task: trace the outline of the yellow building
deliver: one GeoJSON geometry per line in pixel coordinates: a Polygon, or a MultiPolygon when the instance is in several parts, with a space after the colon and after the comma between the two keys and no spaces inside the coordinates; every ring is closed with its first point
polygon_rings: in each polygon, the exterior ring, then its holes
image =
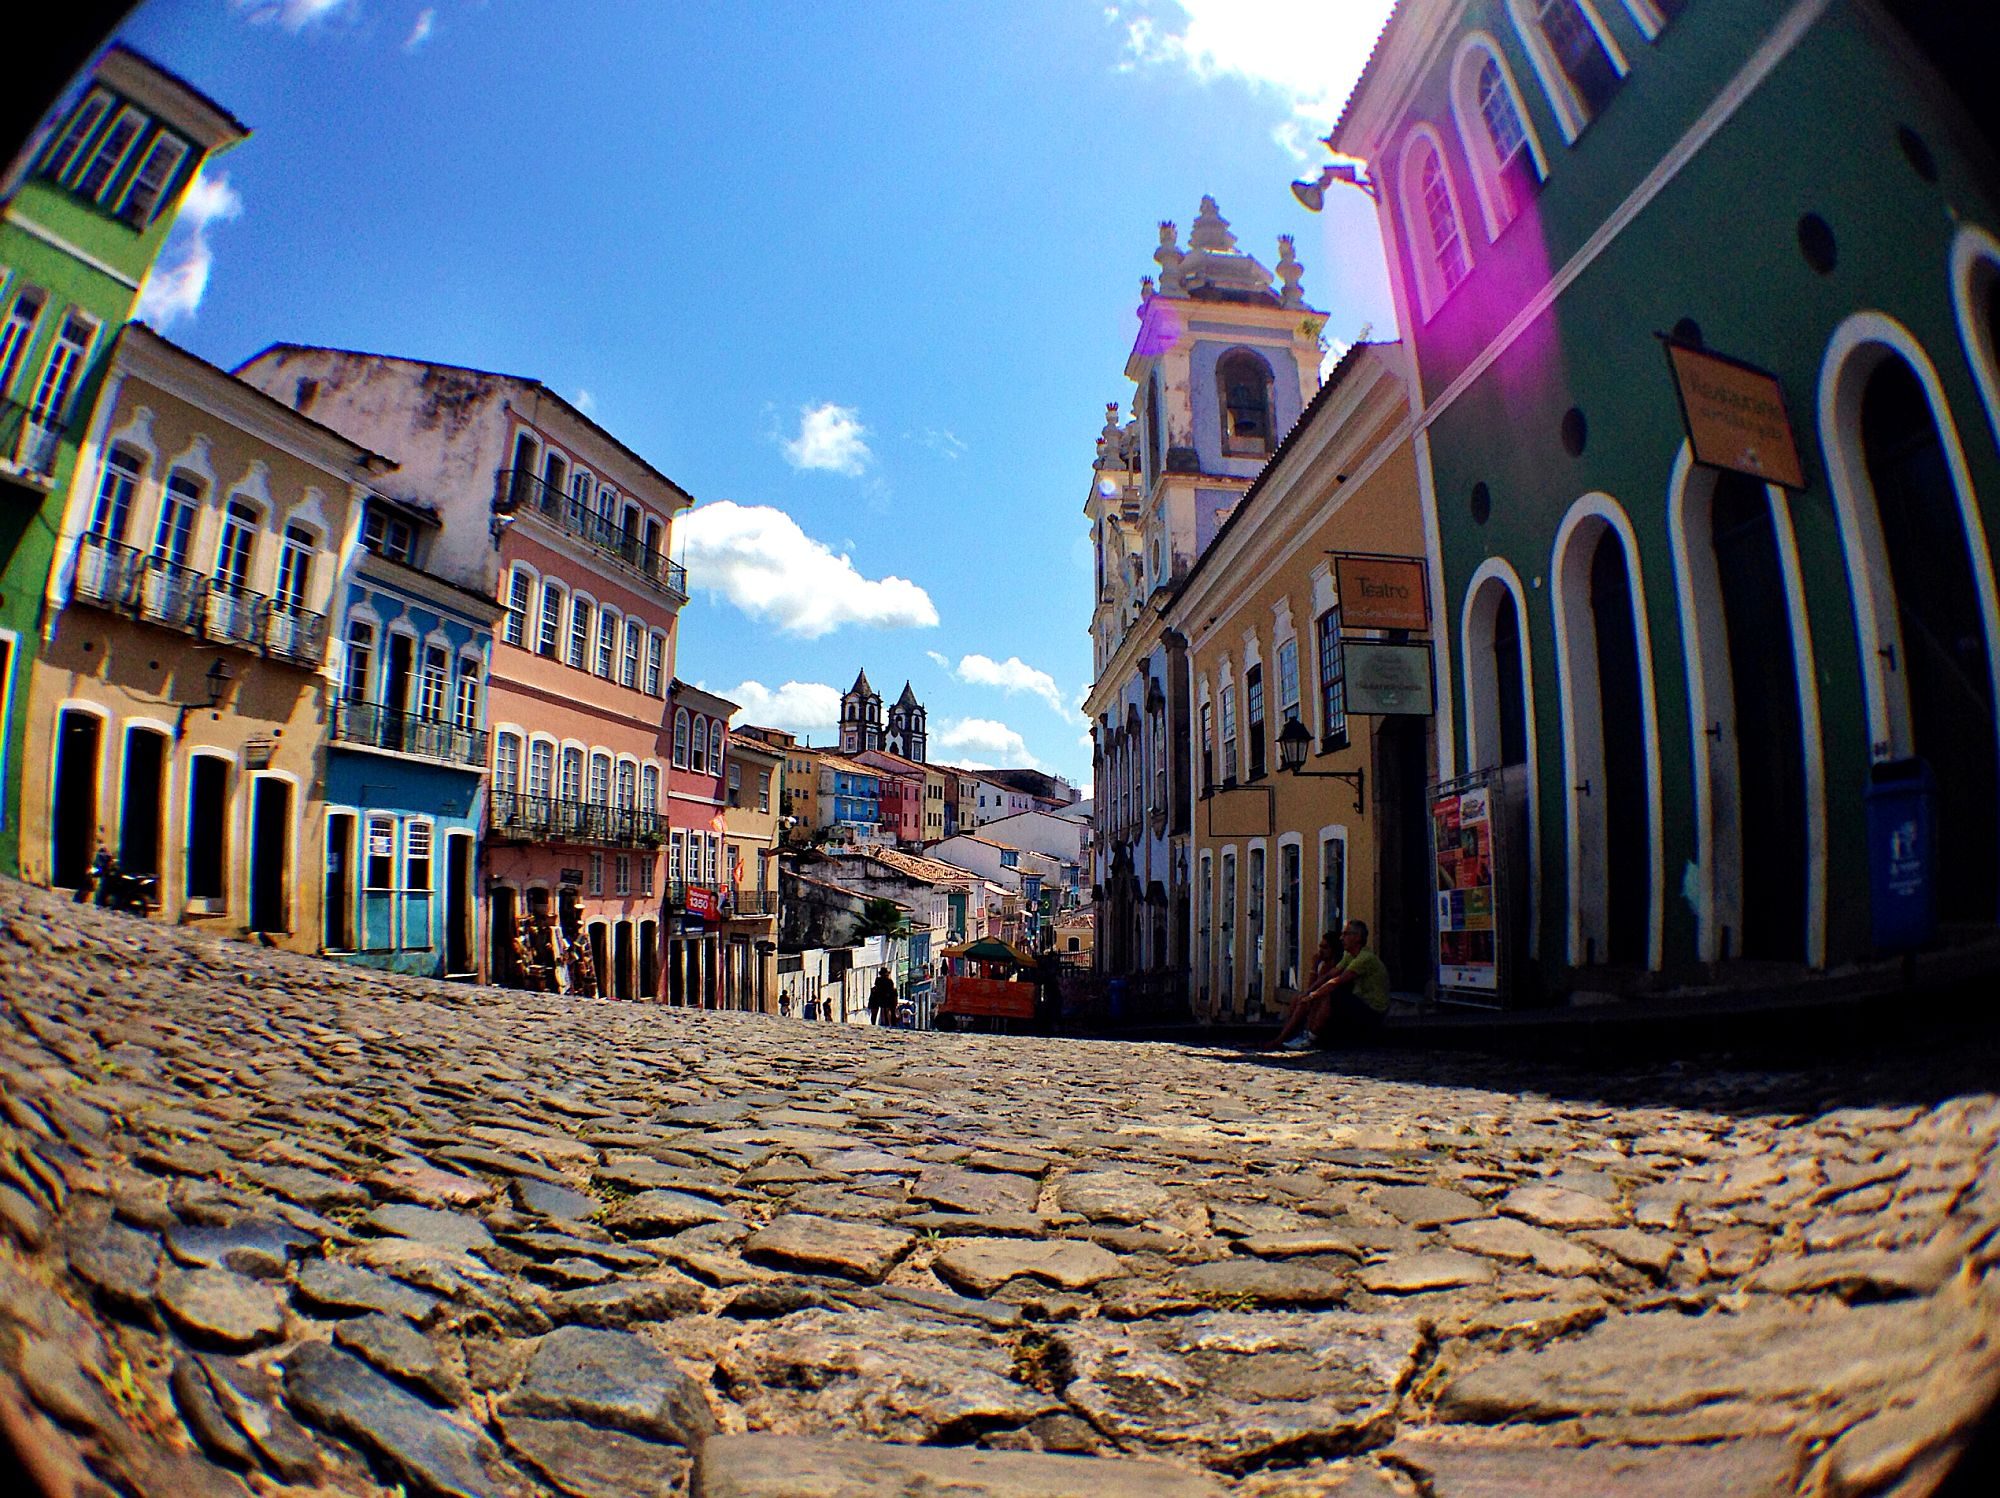
{"type": "Polygon", "coordinates": [[[789,841],[803,842],[820,823],[819,809],[820,755],[825,752],[806,745],[792,743],[784,746],[785,759],[783,780],[784,794],[780,804],[781,816],[790,820],[782,825],[789,841]]]}
{"type": "Polygon", "coordinates": [[[725,813],[723,1007],[776,1013],[778,994],[776,964],[779,894],[777,862],[788,750],[759,738],[732,731],[729,738],[725,813]]]}
{"type": "Polygon", "coordinates": [[[1349,712],[1355,660],[1379,668],[1364,646],[1393,643],[1383,630],[1362,630],[1344,622],[1334,554],[1424,555],[1403,349],[1393,344],[1358,344],[1347,354],[1190,572],[1166,610],[1166,627],[1188,641],[1191,696],[1193,944],[1189,1000],[1202,1020],[1256,1020],[1282,1013],[1310,968],[1318,936],[1350,919],[1365,920],[1398,988],[1421,988],[1429,975],[1431,910],[1427,784],[1428,699],[1398,717],[1349,712]],[[1293,719],[1311,736],[1297,773],[1281,769],[1279,736],[1293,719]]]}
{"type": "Polygon", "coordinates": [[[121,332],[81,451],[44,602],[44,640],[31,685],[22,814],[22,872],[33,882],[76,888],[103,850],[125,871],[151,877],[157,915],[310,952],[320,950],[324,731],[331,694],[326,623],[336,582],[354,554],[367,478],[394,465],[133,323],[121,332]]]}

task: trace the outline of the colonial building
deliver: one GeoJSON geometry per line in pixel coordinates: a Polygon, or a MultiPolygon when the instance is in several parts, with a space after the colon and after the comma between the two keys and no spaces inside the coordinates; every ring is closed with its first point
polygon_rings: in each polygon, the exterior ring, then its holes
{"type": "Polygon", "coordinates": [[[1414,623],[1422,623],[1423,540],[1407,404],[1406,367],[1399,345],[1360,343],[1349,351],[1163,609],[1165,628],[1187,641],[1194,709],[1192,851],[1194,878],[1192,1008],[1207,1021],[1253,1021],[1282,1015],[1300,991],[1320,935],[1360,917],[1398,984],[1422,990],[1430,976],[1433,891],[1430,883],[1426,655],[1421,628],[1385,637],[1362,597],[1342,598],[1343,572],[1359,594],[1377,577],[1414,579],[1414,623]],[[1408,671],[1413,689],[1385,705],[1378,682],[1385,651],[1390,668],[1408,671]],[[1369,559],[1360,569],[1337,566],[1339,556],[1369,559]],[[1286,764],[1286,734],[1298,740],[1286,764]]]}
{"type": "Polygon", "coordinates": [[[911,684],[907,679],[901,693],[889,710],[883,747],[888,751],[920,763],[927,761],[927,717],[925,708],[915,698],[911,684]]]}
{"type": "Polygon", "coordinates": [[[670,922],[666,992],[669,1003],[715,1008],[723,1005],[725,992],[723,962],[731,917],[724,909],[729,872],[724,862],[728,721],[737,704],[676,678],[670,683],[673,747],[668,783],[671,830],[665,908],[670,922]]]}
{"type": "Polygon", "coordinates": [[[942,767],[933,766],[891,750],[865,751],[855,757],[859,762],[884,772],[883,822],[886,830],[892,829],[896,842],[911,850],[945,836],[947,776],[942,767]],[[897,783],[892,793],[891,782],[897,783]]]}
{"type": "Polygon", "coordinates": [[[429,545],[429,571],[498,598],[503,608],[490,676],[491,782],[484,876],[490,899],[490,974],[496,981],[623,997],[658,995],[661,975],[660,905],[669,828],[662,793],[677,744],[667,705],[686,576],[667,554],[671,522],[690,497],[639,456],[537,380],[418,360],[279,343],[244,365],[241,377],[353,438],[394,452],[400,464],[389,497],[436,508],[440,523],[429,545]]]}
{"type": "Polygon", "coordinates": [[[728,882],[724,891],[725,947],[723,955],[724,1007],[776,1012],[776,945],[779,892],[777,866],[787,750],[747,731],[731,731],[727,740],[724,864],[728,882]]]}
{"type": "Polygon", "coordinates": [[[1292,242],[1280,239],[1276,276],[1238,245],[1212,198],[1204,198],[1185,251],[1172,222],[1160,225],[1157,277],[1142,280],[1137,332],[1124,372],[1136,387],[1131,421],[1120,424],[1114,403],[1099,441],[1087,504],[1096,564],[1096,599],[1091,624],[1095,680],[1085,705],[1093,736],[1095,866],[1090,879],[1101,900],[1095,956],[1101,973],[1150,974],[1155,998],[1170,1004],[1184,997],[1191,927],[1191,711],[1186,639],[1166,627],[1161,610],[1175,583],[1186,577],[1318,387],[1322,316],[1305,304],[1292,242]]]}
{"type": "Polygon", "coordinates": [[[1991,99],[1987,59],[1943,40],[1958,9],[1861,0],[1747,0],[1730,5],[1634,0],[1403,0],[1330,141],[1367,164],[1412,367],[1416,449],[1439,621],[1438,772],[1446,777],[1499,769],[1522,785],[1523,976],[1555,991],[1623,989],[1739,969],[1797,976],[1918,945],[1928,933],[1871,901],[1871,881],[1930,852],[1927,818],[1913,808],[1871,844],[1864,810],[1872,793],[1935,783],[1933,888],[1945,932],[1991,929],[2000,897],[2000,606],[1989,536],[2000,479],[2000,202],[1992,138],[1970,111],[1991,99]]]}
{"type": "MultiPolygon", "coordinates": [[[[70,889],[84,883],[100,850],[128,873],[153,879],[151,904],[163,919],[259,937],[299,952],[321,951],[329,925],[321,894],[327,761],[322,735],[336,698],[327,624],[340,599],[369,490],[394,464],[133,323],[113,341],[97,406],[80,445],[80,474],[58,519],[54,567],[39,598],[47,626],[26,707],[21,850],[25,878],[70,889]]],[[[398,928],[434,956],[439,923],[470,918],[464,905],[438,913],[439,895],[469,901],[469,886],[440,886],[434,842],[421,846],[398,827],[379,874],[383,888],[426,909],[422,924],[398,928]]]]}
{"type": "MultiPolygon", "coordinates": [[[[22,872],[22,775],[32,764],[23,754],[29,723],[24,700],[40,641],[41,609],[67,500],[78,474],[87,490],[95,479],[78,461],[78,443],[97,401],[109,351],[163,245],[185,191],[207,160],[245,138],[247,128],[191,85],[119,43],[105,50],[75,91],[59,104],[0,181],[0,873],[22,872]]],[[[30,860],[46,868],[46,849],[30,860]]]]}
{"type": "Polygon", "coordinates": [[[900,695],[884,716],[882,697],[871,686],[863,669],[850,689],[841,697],[840,752],[850,756],[873,750],[883,750],[921,763],[927,760],[926,710],[915,698],[912,686],[907,680],[900,695]]]}

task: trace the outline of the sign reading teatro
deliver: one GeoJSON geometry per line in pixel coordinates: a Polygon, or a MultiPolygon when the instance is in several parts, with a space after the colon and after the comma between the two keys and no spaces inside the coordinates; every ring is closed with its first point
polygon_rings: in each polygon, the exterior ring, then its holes
{"type": "Polygon", "coordinates": [[[1429,629],[1426,568],[1422,558],[1341,554],[1334,557],[1342,629],[1376,629],[1417,632],[1429,629]]]}
{"type": "Polygon", "coordinates": [[[1805,478],[1778,378],[1751,365],[1669,340],[1666,344],[1695,461],[1792,489],[1804,488],[1805,478]]]}

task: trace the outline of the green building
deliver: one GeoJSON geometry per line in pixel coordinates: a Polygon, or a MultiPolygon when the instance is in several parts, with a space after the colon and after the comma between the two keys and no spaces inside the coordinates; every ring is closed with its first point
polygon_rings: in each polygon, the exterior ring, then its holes
{"type": "Polygon", "coordinates": [[[208,157],[244,139],[246,128],[191,86],[126,47],[109,47],[13,163],[0,187],[0,872],[18,874],[20,764],[28,687],[54,548],[70,477],[77,468],[105,359],[163,245],[181,197],[208,157]]]}
{"type": "MultiPolygon", "coordinates": [[[[1992,932],[2000,899],[2000,605],[1988,533],[2000,487],[2000,207],[1981,50],[1966,44],[1980,8],[1837,0],[1402,0],[1328,144],[1367,165],[1408,345],[1438,639],[1439,775],[1501,767],[1524,801],[1515,937],[1524,985],[1552,992],[1644,990],[1686,980],[1802,980],[1907,946],[1885,923],[1870,881],[1908,847],[1866,832],[1870,790],[1921,761],[1936,778],[1935,911],[1947,943],[1992,932]]],[[[1298,188],[1309,207],[1352,167],[1298,188]]]]}

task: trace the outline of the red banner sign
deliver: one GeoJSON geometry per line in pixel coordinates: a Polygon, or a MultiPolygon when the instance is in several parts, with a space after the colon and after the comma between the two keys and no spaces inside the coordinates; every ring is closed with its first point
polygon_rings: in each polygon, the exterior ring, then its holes
{"type": "Polygon", "coordinates": [[[685,909],[688,914],[709,920],[715,920],[719,916],[720,900],[718,891],[709,887],[689,886],[685,893],[685,909]]]}
{"type": "Polygon", "coordinates": [[[942,1014],[1029,1019],[1034,1019],[1037,985],[1029,982],[949,975],[942,979],[944,998],[938,1012],[942,1014]]]}

